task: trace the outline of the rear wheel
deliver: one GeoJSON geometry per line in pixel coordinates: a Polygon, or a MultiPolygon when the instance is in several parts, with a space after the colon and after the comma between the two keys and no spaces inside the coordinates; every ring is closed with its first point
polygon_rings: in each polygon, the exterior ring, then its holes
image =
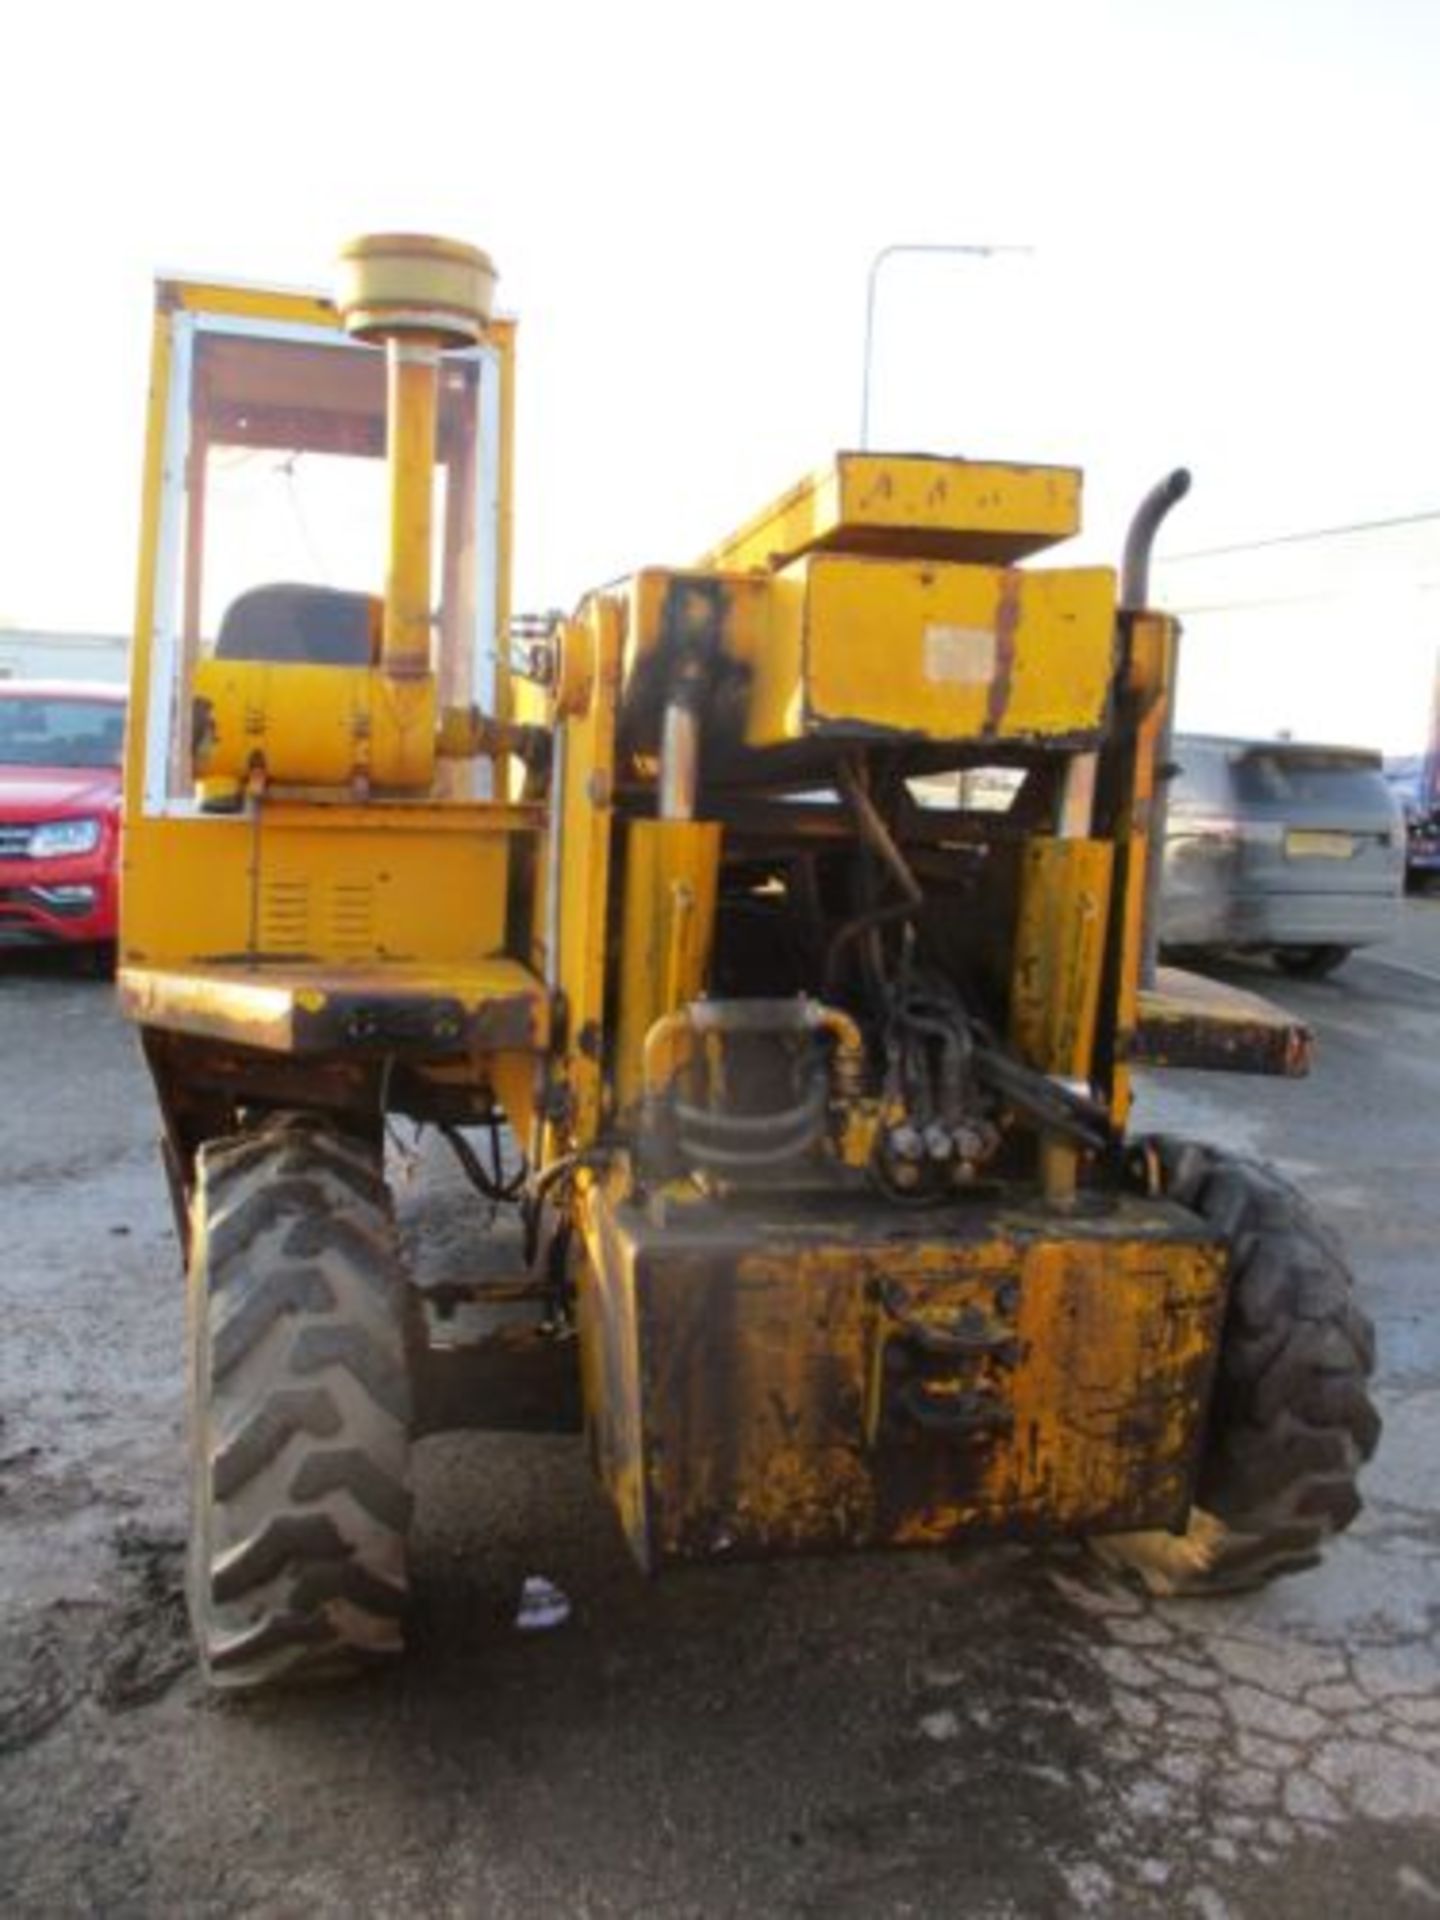
{"type": "Polygon", "coordinates": [[[1353,1300],[1353,1281],[1337,1241],[1302,1194],[1271,1167],[1189,1143],[1165,1139],[1155,1141],[1166,1195],[1199,1214],[1230,1246],[1232,1262],[1230,1291],[1194,1508],[1185,1534],[1149,1533],[1114,1536],[1091,1543],[1099,1557],[1137,1572],[1158,1594],[1213,1594],[1240,1591],[1317,1564],[1326,1541],[1349,1525],[1359,1510],[1358,1473],[1375,1448],[1381,1425],[1366,1384],[1374,1366],[1374,1331],[1353,1300]]]}
{"type": "Polygon", "coordinates": [[[1338,969],[1350,956],[1353,949],[1343,945],[1323,944],[1307,946],[1282,946],[1274,949],[1273,956],[1276,965],[1281,971],[1294,977],[1317,978],[1326,976],[1338,969]]]}
{"type": "Polygon", "coordinates": [[[187,1598],[206,1676],[216,1688],[237,1691],[336,1675],[401,1651],[409,1509],[410,1406],[403,1333],[405,1291],[379,1155],[307,1116],[279,1116],[255,1132],[211,1143],[199,1153],[190,1269],[192,1514],[187,1598]]]}

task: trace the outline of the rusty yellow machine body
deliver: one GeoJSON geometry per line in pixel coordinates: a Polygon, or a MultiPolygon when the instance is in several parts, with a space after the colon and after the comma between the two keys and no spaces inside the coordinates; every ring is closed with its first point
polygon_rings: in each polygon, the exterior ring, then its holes
{"type": "MultiPolygon", "coordinates": [[[[261,1208],[253,1168],[294,1208],[296,1140],[374,1198],[388,1125],[403,1118],[443,1130],[492,1202],[512,1202],[522,1227],[464,1292],[471,1307],[508,1303],[504,1337],[438,1353],[413,1300],[406,1310],[404,1425],[584,1423],[599,1472],[641,1563],[784,1551],[1186,1529],[1195,1496],[1229,1287],[1230,1252],[1214,1223],[1178,1201],[1126,1129],[1135,1061],[1303,1071],[1304,1031],[1264,1004],[1142,979],[1151,810],[1174,673],[1176,626],[1103,568],[1040,559],[1081,527],[1078,472],[947,458],[844,452],[692,565],[644,570],[512,643],[509,592],[514,323],[492,317],[490,263],[468,249],[389,235],[351,248],[337,300],[165,280],[158,292],[126,790],[120,999],[140,1028],[164,1116],[166,1162],[213,1325],[201,1358],[196,1446],[217,1445],[191,1604],[212,1673],[241,1684],[395,1637],[313,1598],[318,1569],[358,1566],[399,1594],[396,1554],[328,1499],[349,1469],[323,1468],[325,1417],[279,1419],[270,1379],[233,1413],[206,1413],[206,1366],[222,1399],[241,1291],[277,1330],[336,1292],[343,1262],[251,1248],[237,1269],[216,1224],[261,1208]],[[275,1524],[237,1514],[226,1488],[290,1456],[275,1524]],[[272,1435],[229,1469],[223,1432],[272,1435]],[[234,1569],[250,1555],[269,1569],[252,1591],[234,1569]],[[489,1163],[465,1134],[494,1129],[489,1163]]],[[[286,1377],[308,1391],[348,1338],[333,1333],[286,1377]]],[[[401,1483],[400,1440],[383,1428],[384,1479],[401,1483]]]]}

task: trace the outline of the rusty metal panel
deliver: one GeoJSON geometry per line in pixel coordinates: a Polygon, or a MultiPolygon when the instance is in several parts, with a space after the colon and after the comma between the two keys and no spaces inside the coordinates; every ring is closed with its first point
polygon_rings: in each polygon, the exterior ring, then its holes
{"type": "Polygon", "coordinates": [[[645,1466],[648,1451],[644,1424],[635,1264],[635,1235],[623,1229],[614,1209],[599,1189],[592,1188],[585,1194],[584,1217],[590,1272],[578,1295],[581,1378],[587,1436],[594,1470],[611,1498],[631,1548],[642,1567],[650,1566],[648,1499],[645,1466]]]}
{"type": "Polygon", "coordinates": [[[1036,837],[1025,845],[1020,906],[1011,978],[1011,1034],[1025,1060],[1040,1070],[1073,1079],[1086,1079],[1091,1069],[1103,966],[1114,846],[1099,840],[1036,837]]]}
{"type": "Polygon", "coordinates": [[[1126,1199],[1106,1216],[1059,1218],[976,1203],[913,1220],[861,1199],[760,1207],[698,1203],[672,1207],[663,1225],[596,1192],[587,1201],[588,1270],[581,1292],[588,1421],[597,1462],[641,1565],[717,1556],[933,1543],[986,1534],[1033,1538],[1181,1524],[1187,1511],[1225,1292],[1225,1253],[1190,1215],[1165,1203],[1126,1199]]]}
{"type": "Polygon", "coordinates": [[[172,969],[122,965],[117,976],[118,997],[125,1013],[141,1025],[267,1051],[309,1056],[332,1053],[479,1055],[513,1050],[529,1053],[545,1048],[549,1031],[549,1003],[539,980],[517,961],[499,958],[456,967],[294,965],[259,968],[242,961],[172,969]]]}
{"type": "Polygon", "coordinates": [[[1173,699],[1179,627],[1173,619],[1151,613],[1126,613],[1119,623],[1124,659],[1117,700],[1119,762],[1115,876],[1112,897],[1111,945],[1115,987],[1100,1030],[1101,1082],[1107,1086],[1112,1121],[1123,1128],[1134,1097],[1128,1055],[1138,1017],[1138,993],[1145,957],[1151,845],[1155,829],[1157,771],[1173,699]]]}
{"type": "Polygon", "coordinates": [[[1224,1071],[1297,1078],[1308,1075],[1312,1054],[1312,1030],[1263,996],[1178,969],[1159,967],[1154,989],[1141,989],[1138,998],[1138,1020],[1127,1055],[1132,1064],[1151,1067],[1224,1071]]]}
{"type": "Polygon", "coordinates": [[[641,1088],[644,1041],[654,1021],[686,1004],[703,991],[712,943],[723,830],[718,822],[667,820],[630,821],[626,829],[622,937],[618,956],[619,1010],[615,1063],[616,1098],[622,1112],[638,1098],[641,1088]]]}

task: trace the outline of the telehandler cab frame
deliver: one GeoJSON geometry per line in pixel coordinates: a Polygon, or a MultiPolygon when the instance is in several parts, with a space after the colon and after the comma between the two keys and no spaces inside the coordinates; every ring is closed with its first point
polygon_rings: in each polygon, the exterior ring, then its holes
{"type": "Polygon", "coordinates": [[[158,288],[125,802],[121,995],[152,1069],[189,1269],[193,1507],[188,1599],[205,1669],[235,1690],[344,1670],[400,1648],[413,1439],[441,1425],[585,1426],[596,1468],[641,1564],[987,1537],[1087,1537],[1170,1590],[1223,1590],[1306,1565],[1357,1510],[1356,1475],[1379,1430],[1366,1390],[1373,1343],[1336,1243],[1279,1175],[1209,1148],[1126,1135],[1136,1063],[1303,1071],[1306,1033],[1263,1002],[1171,976],[1141,987],[1147,859],[1175,665],[1176,625],[1145,603],[1149,544],[1181,481],[1160,488],[1135,521],[1123,589],[1110,569],[1027,564],[1080,528],[1078,472],[928,456],[844,453],[690,566],[646,569],[541,627],[512,667],[509,573],[514,324],[493,316],[490,261],[460,244],[385,234],[346,249],[337,299],[165,279],[158,288]],[[394,1115],[442,1130],[485,1199],[519,1219],[510,1269],[427,1298],[405,1276],[386,1182],[384,1141],[394,1115]],[[466,1345],[431,1337],[460,1298],[493,1330],[466,1345]]]}

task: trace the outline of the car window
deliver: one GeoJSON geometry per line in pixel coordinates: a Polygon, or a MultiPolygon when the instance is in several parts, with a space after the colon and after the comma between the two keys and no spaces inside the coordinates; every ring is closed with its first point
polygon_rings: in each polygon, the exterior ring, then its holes
{"type": "Polygon", "coordinates": [[[1228,758],[1225,750],[1211,745],[1201,745],[1180,738],[1175,741],[1172,758],[1177,770],[1171,798],[1182,804],[1223,807],[1231,802],[1228,758]]]}
{"type": "Polygon", "coordinates": [[[125,714],[119,702],[56,697],[0,696],[0,767],[118,768],[121,762],[125,714]]]}

